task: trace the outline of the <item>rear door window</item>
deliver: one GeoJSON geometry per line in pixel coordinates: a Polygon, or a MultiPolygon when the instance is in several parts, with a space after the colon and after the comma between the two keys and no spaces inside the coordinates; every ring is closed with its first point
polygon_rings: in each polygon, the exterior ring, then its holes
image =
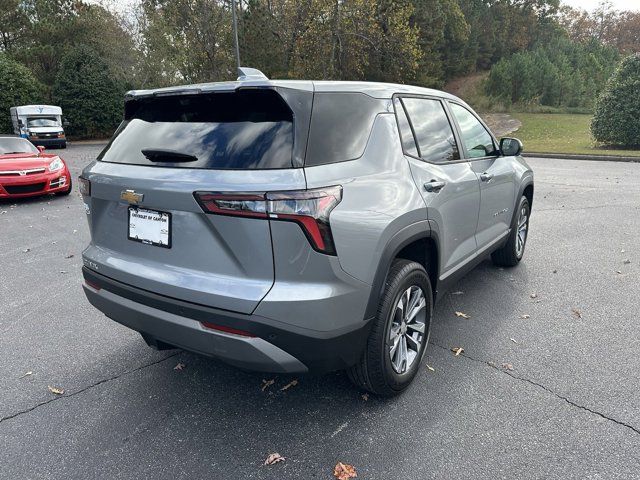
{"type": "Polygon", "coordinates": [[[274,90],[241,90],[233,92],[156,97],[135,99],[127,103],[124,120],[98,159],[105,162],[182,168],[225,169],[268,169],[291,168],[294,139],[293,114],[281,96],[274,90]]]}
{"type": "Polygon", "coordinates": [[[439,100],[432,99],[407,97],[402,100],[414,131],[419,152],[421,158],[429,162],[442,163],[460,159],[459,150],[453,132],[443,105],[439,100]]]}
{"type": "Polygon", "coordinates": [[[394,101],[394,106],[396,113],[402,146],[404,153],[414,157],[419,157],[419,153],[417,149],[416,141],[404,107],[400,99],[396,98],[394,101]]]}
{"type": "Polygon", "coordinates": [[[491,135],[482,124],[469,110],[462,106],[454,103],[450,103],[451,110],[460,128],[460,132],[461,140],[470,158],[478,158],[496,155],[496,147],[491,135]]]}

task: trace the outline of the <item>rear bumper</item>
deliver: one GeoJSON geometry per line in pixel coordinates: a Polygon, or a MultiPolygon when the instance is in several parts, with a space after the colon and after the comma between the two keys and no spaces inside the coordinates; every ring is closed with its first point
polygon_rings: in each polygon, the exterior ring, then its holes
{"type": "Polygon", "coordinates": [[[280,321],[252,314],[248,315],[221,310],[152,293],[114,280],[83,267],[83,274],[87,283],[83,287],[86,295],[91,304],[110,318],[141,333],[147,342],[152,345],[160,342],[219,359],[234,366],[251,370],[286,373],[311,372],[320,373],[347,368],[358,361],[365,346],[371,322],[363,321],[356,328],[344,329],[328,332],[320,332],[286,324],[280,321]],[[207,322],[249,333],[254,337],[232,334],[206,328],[199,322],[207,322]]]}

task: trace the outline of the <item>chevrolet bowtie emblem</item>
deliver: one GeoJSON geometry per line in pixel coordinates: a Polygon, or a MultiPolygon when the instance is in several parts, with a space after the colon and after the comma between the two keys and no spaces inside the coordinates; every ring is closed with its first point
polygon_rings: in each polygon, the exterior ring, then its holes
{"type": "Polygon", "coordinates": [[[144,195],[139,193],[137,193],[133,190],[126,190],[121,192],[120,198],[125,201],[131,204],[137,204],[143,201],[144,195]]]}

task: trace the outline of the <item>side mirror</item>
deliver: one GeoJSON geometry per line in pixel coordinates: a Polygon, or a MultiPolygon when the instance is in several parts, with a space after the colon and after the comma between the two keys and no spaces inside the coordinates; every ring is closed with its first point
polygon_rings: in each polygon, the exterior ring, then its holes
{"type": "Polygon", "coordinates": [[[500,150],[504,156],[516,156],[521,154],[523,150],[523,144],[519,139],[515,138],[502,138],[500,141],[500,150]]]}
{"type": "Polygon", "coordinates": [[[43,146],[37,146],[36,148],[38,149],[39,153],[43,153],[45,151],[45,147],[43,146]]]}

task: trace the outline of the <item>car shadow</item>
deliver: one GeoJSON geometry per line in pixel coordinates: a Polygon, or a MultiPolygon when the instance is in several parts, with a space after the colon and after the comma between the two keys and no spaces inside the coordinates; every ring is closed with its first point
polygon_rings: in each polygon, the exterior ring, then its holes
{"type": "Polygon", "coordinates": [[[447,294],[435,309],[431,342],[424,362],[436,368],[433,374],[423,364],[413,385],[403,394],[393,398],[379,398],[354,388],[343,371],[322,375],[276,375],[242,371],[212,359],[178,350],[169,351],[164,359],[121,376],[97,394],[101,406],[99,416],[91,420],[94,428],[83,441],[93,444],[105,441],[96,437],[109,430],[111,439],[146,456],[147,444],[152,437],[156,449],[170,449],[171,442],[180,439],[181,456],[174,460],[185,468],[185,455],[203,455],[218,464],[239,465],[238,478],[245,478],[250,470],[258,478],[271,478],[271,474],[257,468],[267,455],[275,451],[313,463],[314,458],[340,459],[345,450],[394,448],[394,444],[403,440],[394,429],[406,427],[419,420],[422,435],[429,436],[431,428],[439,428],[443,417],[464,408],[458,404],[463,397],[452,397],[450,392],[470,382],[469,362],[454,356],[447,348],[459,344],[481,356],[485,345],[489,344],[497,328],[515,314],[513,297],[520,294],[512,285],[516,276],[526,277],[526,269],[501,270],[485,262],[454,287],[453,291],[463,291],[458,295],[447,294]],[[454,315],[458,309],[472,315],[469,321],[454,315]],[[392,429],[387,438],[379,433],[386,428],[392,429]]]}

